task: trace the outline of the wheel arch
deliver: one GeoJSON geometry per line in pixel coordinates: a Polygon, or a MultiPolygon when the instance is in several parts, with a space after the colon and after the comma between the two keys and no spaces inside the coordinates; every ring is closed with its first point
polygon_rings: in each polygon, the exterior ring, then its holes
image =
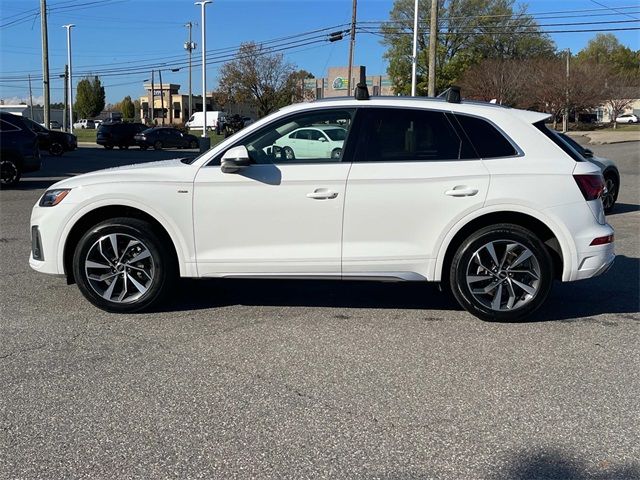
{"type": "Polygon", "coordinates": [[[78,219],[74,221],[67,234],[64,240],[64,244],[62,248],[62,261],[64,272],[67,278],[67,283],[74,283],[72,264],[74,251],[80,239],[88,229],[97,224],[110,218],[123,217],[128,217],[135,218],[146,221],[153,225],[157,233],[166,241],[170,251],[179,266],[181,276],[185,274],[185,267],[179,244],[169,232],[169,229],[153,215],[139,208],[129,205],[119,204],[117,205],[109,205],[99,206],[83,213],[78,219]]]}
{"type": "Polygon", "coordinates": [[[569,266],[571,255],[567,247],[563,245],[562,238],[555,226],[550,226],[550,222],[546,222],[529,213],[515,210],[501,210],[497,211],[486,212],[472,218],[461,221],[449,233],[441,246],[436,262],[435,281],[447,281],[449,268],[454,255],[459,247],[470,234],[484,227],[501,223],[511,223],[526,228],[536,234],[543,242],[551,254],[554,266],[554,279],[562,279],[565,271],[569,266]]]}

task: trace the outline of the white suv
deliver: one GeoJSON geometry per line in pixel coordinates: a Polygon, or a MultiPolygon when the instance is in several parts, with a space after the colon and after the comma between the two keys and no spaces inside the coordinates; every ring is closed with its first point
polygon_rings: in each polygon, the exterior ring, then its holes
{"type": "Polygon", "coordinates": [[[393,98],[331,99],[289,106],[238,132],[193,161],[175,160],[103,170],[63,180],[46,192],[32,211],[32,268],[47,274],[65,274],[95,306],[113,312],[136,312],[170,295],[174,277],[230,277],[356,279],[440,282],[450,289],[463,307],[482,319],[511,321],[526,317],[545,301],[554,279],[572,281],[600,275],[614,262],[613,230],[606,222],[600,197],[605,186],[600,171],[545,128],[545,114],[471,102],[453,103],[440,99],[393,98]],[[346,134],[338,156],[327,150],[316,156],[288,157],[279,142],[299,128],[343,128],[346,134]]]}

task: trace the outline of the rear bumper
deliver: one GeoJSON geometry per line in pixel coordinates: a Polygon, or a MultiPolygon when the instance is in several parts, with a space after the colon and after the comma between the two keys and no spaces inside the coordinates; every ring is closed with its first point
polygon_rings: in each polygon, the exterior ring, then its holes
{"type": "Polygon", "coordinates": [[[580,253],[578,268],[573,279],[571,280],[580,280],[595,277],[605,273],[613,265],[615,258],[615,253],[614,244],[611,243],[596,249],[596,247],[590,247],[595,250],[580,253]]]}

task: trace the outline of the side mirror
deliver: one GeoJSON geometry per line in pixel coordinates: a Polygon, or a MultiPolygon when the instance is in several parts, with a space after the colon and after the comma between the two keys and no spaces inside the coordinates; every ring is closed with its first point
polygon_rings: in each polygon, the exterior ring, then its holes
{"type": "Polygon", "coordinates": [[[589,149],[584,149],[584,156],[588,158],[592,158],[594,154],[592,153],[594,152],[589,149]]]}
{"type": "Polygon", "coordinates": [[[321,136],[318,140],[321,142],[325,142],[327,141],[326,138],[322,137],[321,136]]]}
{"type": "Polygon", "coordinates": [[[222,157],[221,162],[221,171],[224,173],[236,173],[249,166],[251,162],[247,148],[242,145],[227,150],[222,157]]]}

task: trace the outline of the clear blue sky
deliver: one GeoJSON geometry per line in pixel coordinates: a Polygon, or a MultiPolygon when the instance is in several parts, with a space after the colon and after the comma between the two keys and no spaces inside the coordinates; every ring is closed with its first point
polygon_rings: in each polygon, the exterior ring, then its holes
{"type": "MultiPolygon", "coordinates": [[[[143,93],[142,82],[150,77],[150,72],[129,72],[150,63],[184,61],[177,58],[187,55],[182,47],[187,37],[186,21],[200,22],[200,9],[189,0],[49,0],[49,39],[52,101],[62,101],[62,79],[58,78],[66,61],[66,34],[62,25],[73,22],[76,26],[72,31],[73,63],[74,73],[126,67],[119,75],[101,77],[110,103],[118,101],[128,94],[135,98],[143,93]]],[[[351,17],[351,0],[216,0],[207,7],[207,50],[233,47],[247,41],[263,41],[348,23],[351,17]]],[[[41,51],[40,20],[37,14],[40,0],[0,0],[0,33],[0,99],[28,98],[27,74],[41,75],[41,51]]],[[[579,17],[570,13],[566,18],[538,19],[541,24],[614,20],[627,20],[631,23],[578,26],[573,28],[639,27],[640,2],[636,0],[532,0],[527,3],[532,15],[569,10],[593,10],[590,14],[614,14],[597,17],[579,17]],[[617,14],[615,8],[636,6],[617,14]]],[[[287,60],[319,77],[326,75],[327,67],[347,65],[348,39],[303,46],[285,52],[287,60]]],[[[371,34],[358,34],[354,63],[366,65],[369,74],[385,73],[386,65],[382,57],[384,50],[379,37],[371,34]]],[[[386,20],[394,0],[358,0],[358,21],[386,20]]],[[[570,48],[574,52],[580,50],[596,32],[584,33],[560,33],[551,35],[559,49],[570,48]]],[[[622,43],[635,50],[640,49],[640,31],[614,32],[622,43]]],[[[177,72],[163,71],[163,81],[181,84],[181,91],[187,91],[187,68],[177,72]]],[[[209,64],[207,90],[214,88],[217,83],[218,64],[209,64]]],[[[201,92],[200,67],[194,69],[193,87],[195,92],[201,92]]],[[[41,80],[32,81],[35,101],[42,96],[41,80]]],[[[198,44],[194,59],[200,56],[200,25],[193,30],[194,39],[198,44]]],[[[547,26],[547,30],[563,28],[555,26],[547,26]]]]}

